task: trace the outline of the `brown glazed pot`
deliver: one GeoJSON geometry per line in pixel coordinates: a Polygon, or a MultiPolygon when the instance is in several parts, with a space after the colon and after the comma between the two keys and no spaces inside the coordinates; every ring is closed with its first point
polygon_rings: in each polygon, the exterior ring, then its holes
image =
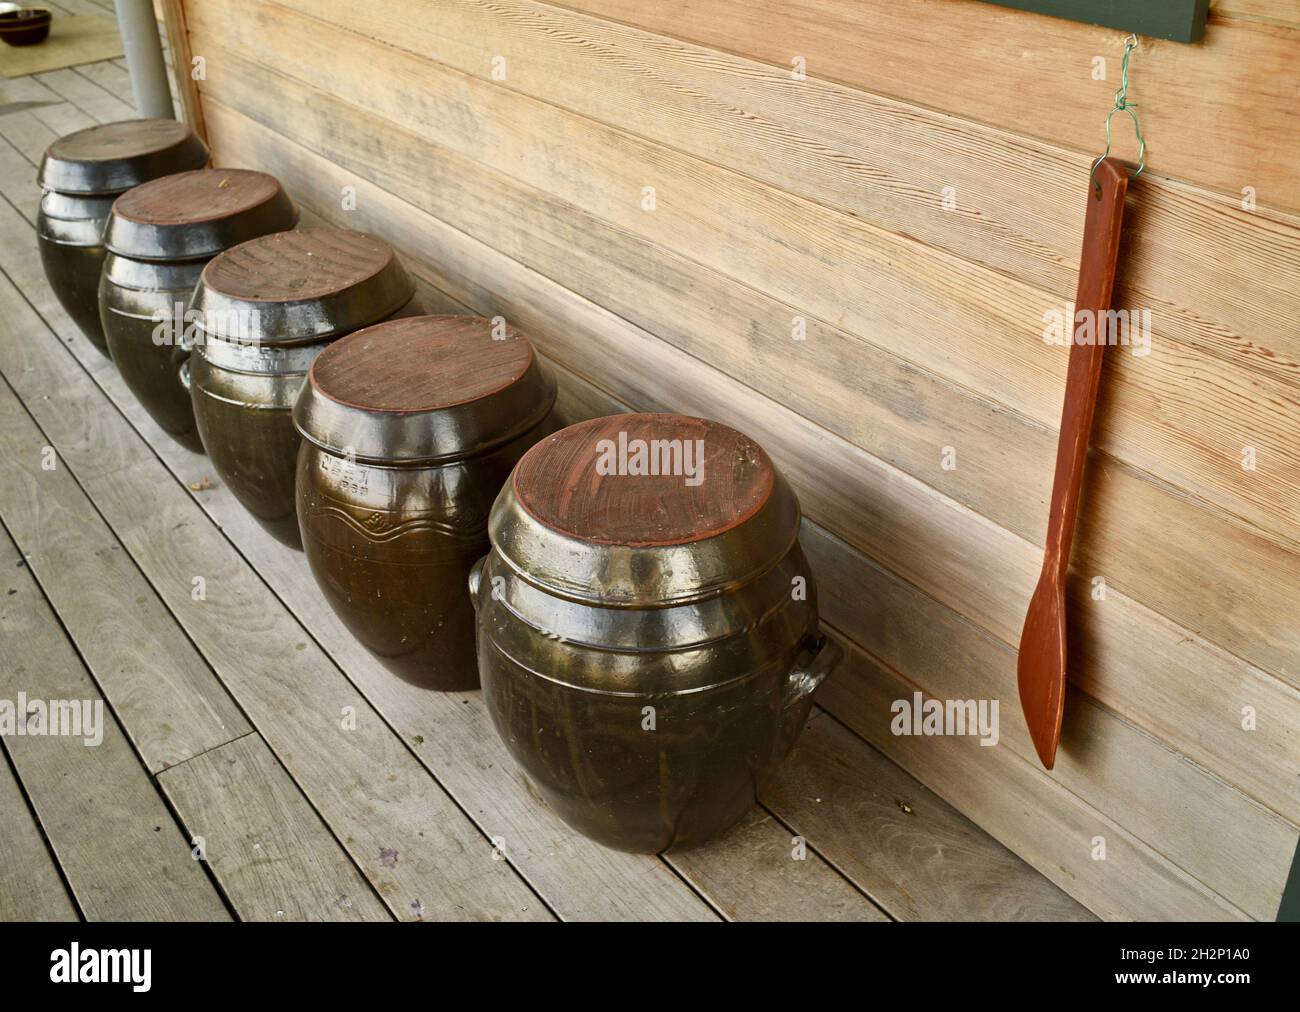
{"type": "Polygon", "coordinates": [[[524,455],[494,505],[488,527],[493,549],[469,577],[478,614],[478,656],[483,692],[491,717],[509,750],[551,807],[578,831],[612,848],[649,853],[699,844],[740,819],[804,726],[814,690],[840,657],[837,645],[819,634],[813,579],[798,543],[798,500],[763,450],[744,435],[719,423],[676,415],[643,414],[594,419],[548,436],[524,455]],[[662,467],[647,464],[675,451],[662,467]]]}
{"type": "Polygon", "coordinates": [[[219,252],[252,238],[293,228],[298,212],[274,176],[243,169],[203,169],[167,176],[139,185],[116,199],[103,238],[108,251],[99,287],[100,319],[111,355],[129,388],[158,425],[187,447],[201,452],[190,396],[178,373],[187,356],[183,343],[186,307],[205,264],[219,252]]]}
{"type": "Polygon", "coordinates": [[[297,510],[304,551],[327,600],[357,638],[403,678],[428,688],[451,690],[477,687],[474,611],[464,588],[470,569],[488,549],[487,522],[492,503],[521,454],[549,430],[556,386],[522,333],[473,316],[422,316],[388,322],[359,331],[331,345],[314,360],[295,409],[295,422],[304,440],[297,459],[297,510]]]}
{"type": "Polygon", "coordinates": [[[160,176],[202,167],[208,159],[208,149],[187,125],[173,120],[145,119],[103,124],[78,131],[54,141],[44,154],[37,178],[43,192],[37,219],[38,245],[46,276],[57,298],[88,339],[107,355],[108,351],[99,316],[98,289],[106,251],[101,239],[115,198],[126,190],[160,176]]]}
{"type": "Polygon", "coordinates": [[[329,343],[351,332],[392,317],[417,313],[412,281],[387,242],[367,233],[331,228],[313,228],[270,235],[245,242],[213,258],[203,270],[190,305],[195,349],[180,373],[190,389],[197,429],[215,470],[239,500],[276,538],[293,547],[301,547],[295,508],[294,482],[300,437],[293,424],[292,410],[313,360],[329,343]]]}

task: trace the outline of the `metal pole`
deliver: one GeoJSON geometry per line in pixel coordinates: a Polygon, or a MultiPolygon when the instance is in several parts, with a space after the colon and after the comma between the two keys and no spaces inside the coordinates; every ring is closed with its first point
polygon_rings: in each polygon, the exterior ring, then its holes
{"type": "Polygon", "coordinates": [[[160,40],[151,0],[115,0],[118,24],[130,76],[137,113],[141,118],[174,118],[172,99],[160,40]]]}

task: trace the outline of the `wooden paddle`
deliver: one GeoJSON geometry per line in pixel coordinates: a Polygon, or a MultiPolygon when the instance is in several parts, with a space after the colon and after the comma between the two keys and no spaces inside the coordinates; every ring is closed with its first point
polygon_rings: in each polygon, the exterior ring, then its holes
{"type": "Polygon", "coordinates": [[[1070,321],[1071,345],[1043,568],[1026,616],[1018,657],[1019,693],[1028,728],[1039,757],[1047,769],[1053,769],[1062,723],[1067,667],[1066,587],[1069,559],[1107,337],[1104,314],[1110,309],[1129,171],[1116,159],[1103,158],[1090,181],[1074,319],[1070,321]]]}

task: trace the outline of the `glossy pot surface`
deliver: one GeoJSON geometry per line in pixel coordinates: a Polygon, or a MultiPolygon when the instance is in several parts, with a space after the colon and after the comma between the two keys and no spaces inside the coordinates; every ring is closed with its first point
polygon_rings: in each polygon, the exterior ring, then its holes
{"type": "Polygon", "coordinates": [[[109,354],[99,315],[98,292],[105,251],[102,237],[115,196],[130,188],[162,175],[199,168],[207,161],[208,150],[188,126],[173,120],[132,120],[100,125],[75,132],[51,143],[42,160],[37,180],[44,190],[37,221],[38,246],[46,276],[62,306],[96,347],[109,354]]]}
{"type": "Polygon", "coordinates": [[[205,169],[162,177],[135,187],[115,200],[105,230],[105,242],[109,250],[98,288],[101,322],[110,352],[128,386],[160,427],[191,449],[202,452],[189,392],[182,383],[181,370],[188,356],[184,343],[187,305],[207,261],[226,246],[256,236],[293,228],[298,212],[273,176],[248,170],[205,169]]]}
{"type": "Polygon", "coordinates": [[[795,495],[758,445],[720,423],[674,415],[624,415],[580,423],[544,439],[523,457],[494,505],[489,524],[492,551],[471,574],[470,589],[478,614],[478,659],[485,700],[497,730],[538,791],[571,826],[610,847],[648,853],[698,844],[720,833],[744,815],[797,736],[810,710],[812,692],[839,658],[836,645],[819,634],[812,576],[798,543],[799,511],[795,495]]]}
{"type": "Polygon", "coordinates": [[[456,690],[477,687],[474,611],[464,588],[470,570],[488,549],[487,521],[493,501],[521,454],[548,431],[556,388],[523,334],[505,327],[494,340],[492,321],[469,316],[424,316],[393,321],[359,331],[331,345],[313,363],[294,415],[304,441],[298,459],[297,508],[304,551],[326,598],[357,638],[403,678],[431,689],[456,690]]]}
{"type": "Polygon", "coordinates": [[[204,269],[189,308],[196,342],[186,370],[198,432],[217,473],[246,508],[280,541],[301,548],[295,508],[294,485],[300,439],[292,418],[293,408],[312,361],[330,342],[354,330],[390,318],[418,313],[413,284],[391,248],[375,236],[347,230],[316,228],[270,235],[245,242],[213,258],[204,269]]]}
{"type": "Polygon", "coordinates": [[[108,350],[99,315],[98,288],[106,253],[101,237],[111,209],[113,197],[72,195],[46,191],[40,202],[37,221],[38,248],[46,277],[59,302],[85,336],[106,356],[108,350]]]}
{"type": "Polygon", "coordinates": [[[99,304],[102,327],[112,356],[125,382],[156,423],[185,447],[203,453],[195,422],[189,391],[182,382],[181,371],[189,355],[180,343],[185,308],[204,265],[204,260],[166,264],[132,260],[108,252],[100,279],[99,304]]]}

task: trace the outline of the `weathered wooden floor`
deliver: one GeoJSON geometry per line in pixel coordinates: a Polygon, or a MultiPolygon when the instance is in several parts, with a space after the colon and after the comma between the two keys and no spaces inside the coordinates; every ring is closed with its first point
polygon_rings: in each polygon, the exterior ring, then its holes
{"type": "Polygon", "coordinates": [[[1090,913],[829,715],[817,711],[769,797],[728,837],[700,850],[654,858],[610,852],[569,831],[533,794],[495,737],[478,694],[429,694],[396,680],[349,636],[315,588],[303,557],[266,536],[211,473],[207,460],[176,445],[140,409],[110,364],[79,333],[48,290],[35,249],[36,165],[50,140],[76,128],[132,115],[129,82],[119,60],[0,83],[0,698],[103,700],[106,727],[97,747],[69,737],[5,736],[0,767],[0,919],[844,919],[1079,919],[1090,913]]]}

